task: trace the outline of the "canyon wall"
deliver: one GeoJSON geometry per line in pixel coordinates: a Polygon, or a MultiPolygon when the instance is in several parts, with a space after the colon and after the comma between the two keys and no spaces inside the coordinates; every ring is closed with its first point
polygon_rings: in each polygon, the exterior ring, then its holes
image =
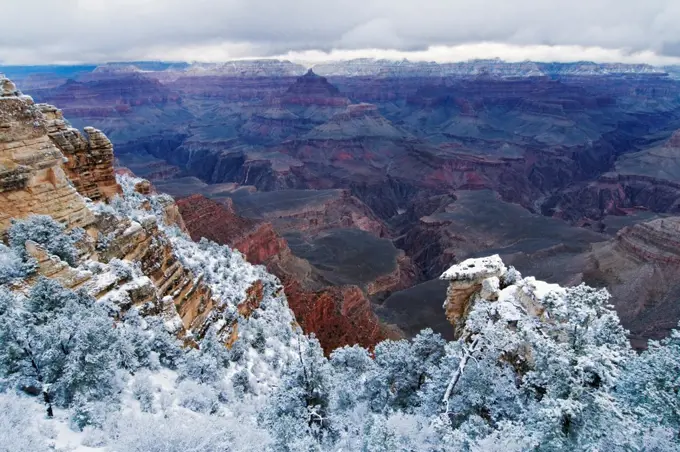
{"type": "MultiPolygon", "coordinates": [[[[26,242],[26,253],[35,260],[35,271],[29,282],[41,275],[59,280],[66,287],[84,290],[96,298],[110,300],[123,312],[135,305],[144,313],[163,314],[173,332],[185,338],[201,337],[225,307],[225,301],[214,292],[205,280],[205,275],[194,273],[179,256],[176,248],[191,246],[174,232],[168,233],[173,228],[184,229],[184,224],[171,197],[154,195],[148,182],[122,175],[127,190],[124,194],[114,175],[112,145],[103,133],[93,128],[86,129],[87,140],[76,130],[67,126],[59,110],[49,105],[36,105],[30,97],[22,95],[8,79],[1,78],[0,121],[0,231],[5,232],[13,219],[23,219],[39,214],[50,216],[70,230],[83,227],[85,232],[77,242],[78,262],[70,264],[47,252],[44,246],[31,241],[26,242]]],[[[251,285],[262,283],[255,274],[241,281],[241,302],[246,303],[252,296],[251,285]]],[[[235,320],[221,324],[220,331],[235,331],[235,320]]]]}
{"type": "Polygon", "coordinates": [[[593,252],[589,253],[584,273],[584,281],[590,285],[607,287],[612,295],[612,302],[615,306],[623,325],[630,330],[632,343],[635,347],[644,348],[648,339],[660,339],[667,336],[677,325],[680,320],[680,227],[680,217],[667,217],[626,227],[619,231],[613,240],[593,245],[593,252]]]}
{"type": "MultiPolygon", "coordinates": [[[[249,262],[266,266],[267,270],[278,277],[282,284],[289,304],[298,322],[306,333],[315,333],[326,353],[344,345],[357,344],[371,348],[386,337],[398,337],[400,332],[381,323],[372,310],[370,302],[363,290],[356,286],[330,286],[307,261],[294,256],[284,239],[275,232],[271,223],[242,217],[235,212],[229,198],[220,203],[200,195],[194,195],[178,200],[177,204],[193,239],[198,240],[205,238],[237,249],[247,257],[249,262]]],[[[389,278],[399,278],[399,268],[395,275],[386,276],[387,281],[376,281],[376,285],[400,287],[398,282],[389,278]]]]}

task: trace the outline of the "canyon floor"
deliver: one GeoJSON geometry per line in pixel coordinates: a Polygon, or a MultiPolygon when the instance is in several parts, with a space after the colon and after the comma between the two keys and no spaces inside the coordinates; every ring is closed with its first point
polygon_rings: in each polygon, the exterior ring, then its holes
{"type": "Polygon", "coordinates": [[[93,126],[105,132],[115,146],[115,164],[151,181],[154,189],[180,199],[178,205],[194,240],[203,236],[239,249],[253,263],[264,265],[282,281],[298,321],[309,332],[316,332],[326,352],[345,344],[358,343],[369,346],[386,337],[411,336],[428,326],[448,337],[454,333],[440,306],[447,286],[436,278],[448,267],[467,258],[497,253],[521,272],[562,284],[586,283],[607,287],[635,346],[644,347],[647,339],[663,337],[680,319],[680,229],[676,227],[680,201],[680,82],[667,73],[620,66],[593,73],[590,65],[533,65],[481,62],[474,68],[442,66],[437,72],[414,64],[407,70],[385,62],[350,62],[306,68],[292,63],[261,61],[224,66],[161,66],[152,71],[131,65],[107,67],[2,68],[24,92],[30,92],[37,101],[57,105],[74,126],[93,126]]]}

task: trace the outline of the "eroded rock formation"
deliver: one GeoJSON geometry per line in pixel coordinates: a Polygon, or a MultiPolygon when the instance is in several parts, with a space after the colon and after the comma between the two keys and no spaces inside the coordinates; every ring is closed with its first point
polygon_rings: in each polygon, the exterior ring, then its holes
{"type": "Polygon", "coordinates": [[[38,104],[37,106],[44,115],[49,136],[66,157],[64,165],[69,178],[80,194],[93,200],[110,199],[115,195],[122,192],[116,181],[113,169],[113,146],[109,139],[100,131],[91,127],[86,127],[83,132],[87,135],[87,139],[76,129],[68,126],[64,120],[62,112],[54,106],[46,104],[38,104]]]}
{"type": "Polygon", "coordinates": [[[607,287],[612,294],[612,300],[624,326],[630,330],[632,345],[639,348],[645,347],[648,339],[659,339],[665,337],[677,324],[680,319],[680,306],[677,301],[680,297],[680,217],[668,217],[647,222],[624,228],[612,240],[593,245],[593,250],[588,255],[588,259],[584,274],[584,281],[591,285],[607,287]]]}
{"type": "Polygon", "coordinates": [[[48,120],[39,108],[30,97],[22,95],[8,79],[0,77],[0,87],[2,94],[0,98],[0,206],[0,231],[4,231],[9,225],[11,218],[23,218],[31,214],[46,214],[71,227],[87,227],[93,223],[94,217],[70,181],[64,169],[64,156],[49,136],[48,120]]]}
{"type": "MultiPolygon", "coordinates": [[[[193,239],[198,241],[203,237],[230,246],[242,252],[251,263],[265,265],[269,271],[280,279],[290,306],[303,330],[308,333],[315,333],[326,353],[340,346],[351,344],[359,344],[369,348],[388,337],[397,337],[400,333],[381,323],[372,310],[370,301],[362,289],[354,285],[330,286],[306,260],[295,257],[284,239],[275,232],[271,223],[242,217],[236,214],[229,199],[222,203],[197,195],[179,200],[177,204],[193,239]]],[[[371,286],[374,291],[390,288],[401,287],[401,272],[409,270],[408,264],[397,267],[395,272],[376,282],[371,286]]]]}
{"type": "MultiPolygon", "coordinates": [[[[174,232],[168,235],[170,228],[184,229],[185,225],[172,198],[155,194],[152,186],[144,180],[122,176],[129,189],[117,202],[117,209],[105,205],[106,201],[123,192],[114,175],[112,144],[102,132],[91,128],[86,128],[87,140],[76,130],[67,126],[59,110],[49,105],[35,105],[30,97],[22,95],[9,80],[2,78],[0,104],[0,233],[10,226],[10,219],[22,219],[34,214],[49,215],[70,229],[82,227],[86,232],[77,243],[78,261],[74,266],[48,253],[46,249],[35,242],[26,241],[26,253],[35,261],[35,270],[29,278],[29,283],[39,275],[55,279],[68,288],[84,290],[96,298],[110,300],[123,312],[136,305],[142,313],[163,314],[167,327],[178,335],[200,337],[230,306],[223,293],[216,292],[203,273],[194,271],[180,257],[177,247],[189,247],[190,243],[174,232]],[[84,197],[96,202],[90,205],[84,197]]],[[[269,297],[276,289],[262,283],[255,272],[235,285],[237,291],[228,295],[235,299],[235,311],[244,316],[258,307],[264,290],[269,297]]],[[[221,322],[219,329],[226,336],[235,334],[238,317],[230,317],[230,322],[221,322]]],[[[189,254],[202,252],[198,248],[189,254]]]]}
{"type": "Polygon", "coordinates": [[[473,295],[478,294],[485,299],[494,300],[498,298],[499,284],[500,278],[506,273],[507,269],[497,254],[487,258],[477,259],[468,259],[450,268],[441,275],[440,279],[449,280],[449,286],[447,290],[447,296],[444,306],[447,319],[456,327],[458,335],[458,325],[462,323],[474,301],[473,295]]]}
{"type": "Polygon", "coordinates": [[[561,294],[565,292],[561,286],[537,280],[533,277],[522,278],[520,274],[512,267],[508,269],[497,254],[489,257],[469,259],[451,267],[441,275],[440,279],[449,281],[446,299],[443,306],[448,320],[454,327],[456,336],[460,337],[468,326],[466,323],[468,315],[475,304],[480,300],[496,303],[501,307],[497,311],[509,325],[520,318],[519,312],[523,311],[531,316],[544,320],[543,315],[545,311],[544,302],[545,297],[552,293],[561,294]]]}

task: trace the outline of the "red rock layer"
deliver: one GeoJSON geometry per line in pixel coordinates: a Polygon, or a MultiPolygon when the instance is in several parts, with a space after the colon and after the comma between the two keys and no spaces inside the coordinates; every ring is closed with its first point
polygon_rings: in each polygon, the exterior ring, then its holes
{"type": "Polygon", "coordinates": [[[303,289],[301,283],[283,275],[276,275],[282,280],[289,304],[303,330],[308,333],[314,333],[319,340],[326,354],[339,347],[346,345],[358,344],[364,347],[371,348],[381,341],[392,336],[386,326],[381,324],[371,309],[370,302],[358,286],[329,287],[316,291],[310,291],[303,289]]]}
{"type": "Polygon", "coordinates": [[[271,224],[241,217],[235,213],[231,200],[225,200],[222,205],[201,195],[194,195],[187,198],[181,199],[177,203],[187,228],[193,240],[199,240],[204,237],[213,241],[226,244],[241,251],[246,257],[248,261],[254,264],[264,264],[272,257],[281,253],[283,249],[288,247],[285,240],[276,234],[271,224]]]}
{"type": "Polygon", "coordinates": [[[198,194],[178,201],[177,204],[191,236],[195,241],[203,237],[228,245],[242,252],[251,263],[264,265],[281,280],[290,306],[298,322],[306,333],[315,333],[326,353],[345,345],[358,344],[369,348],[388,337],[396,335],[381,324],[371,308],[371,303],[363,291],[357,286],[326,286],[318,282],[308,263],[293,256],[285,240],[276,233],[270,223],[244,218],[237,215],[229,202],[222,204],[198,194]]]}

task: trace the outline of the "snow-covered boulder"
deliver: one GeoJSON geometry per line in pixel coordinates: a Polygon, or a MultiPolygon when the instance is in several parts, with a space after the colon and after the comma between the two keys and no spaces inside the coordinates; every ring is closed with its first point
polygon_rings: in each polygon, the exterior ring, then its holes
{"type": "Polygon", "coordinates": [[[497,299],[500,286],[500,281],[507,271],[503,262],[497,254],[482,258],[471,258],[453,266],[443,273],[439,278],[450,282],[447,291],[447,296],[443,306],[445,310],[447,319],[453,324],[456,331],[456,336],[460,335],[461,320],[466,316],[476,296],[482,296],[497,299]]]}

